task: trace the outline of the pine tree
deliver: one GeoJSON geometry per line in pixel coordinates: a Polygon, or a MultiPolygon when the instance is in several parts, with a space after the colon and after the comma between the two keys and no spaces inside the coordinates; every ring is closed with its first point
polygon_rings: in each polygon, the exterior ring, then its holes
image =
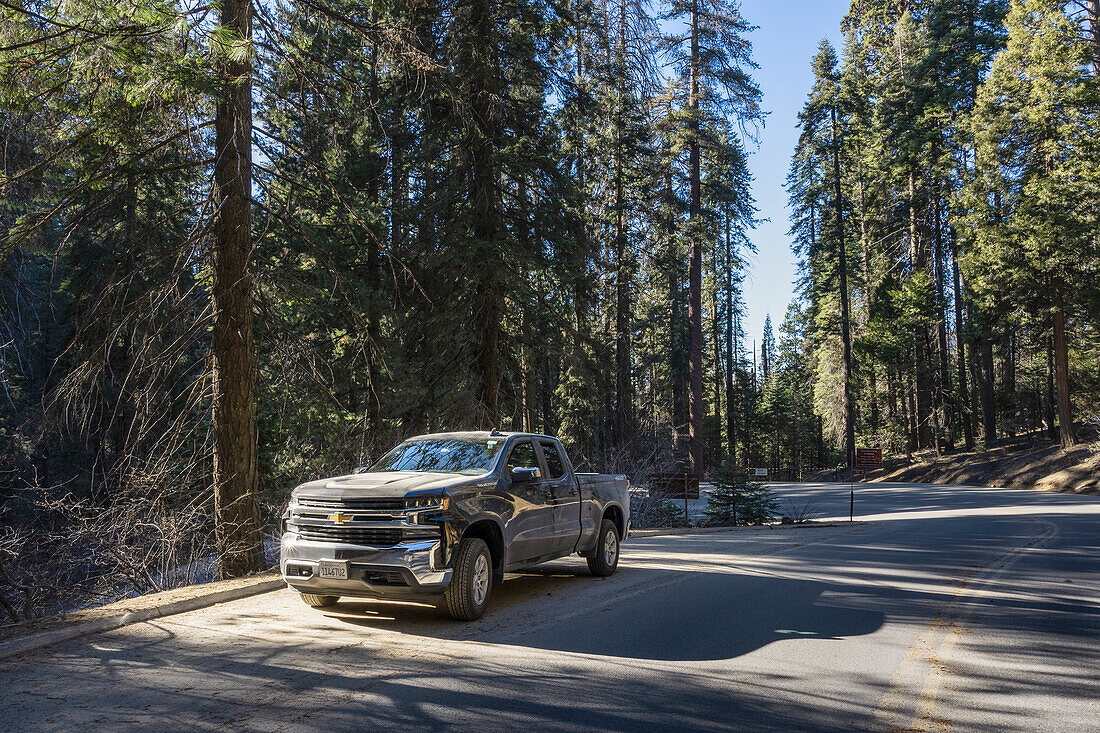
{"type": "Polygon", "coordinates": [[[689,348],[688,373],[689,472],[701,474],[703,467],[703,387],[702,252],[705,245],[705,227],[702,203],[702,147],[711,143],[718,131],[717,121],[728,115],[734,115],[742,125],[755,123],[761,119],[759,90],[751,77],[751,71],[756,68],[751,56],[751,45],[745,37],[752,27],[743,18],[738,4],[729,0],[671,0],[664,18],[684,21],[686,31],[666,37],[673,67],[678,74],[683,103],[682,144],[688,149],[688,220],[685,234],[689,246],[688,340],[689,348]]]}
{"type": "MultiPolygon", "coordinates": [[[[845,112],[842,108],[840,79],[835,52],[827,41],[822,41],[813,62],[815,84],[799,119],[802,132],[787,186],[797,216],[793,229],[796,252],[803,253],[809,273],[807,284],[814,294],[811,304],[813,315],[830,331],[839,334],[839,364],[840,378],[837,417],[841,425],[847,465],[853,466],[855,441],[855,410],[852,382],[853,364],[848,275],[850,267],[845,220],[849,204],[844,192],[842,158],[845,154],[843,135],[845,112]],[[835,318],[825,307],[825,297],[836,299],[835,318]]],[[[824,382],[818,379],[819,394],[824,382]]]]}
{"type": "Polygon", "coordinates": [[[1100,151],[1094,132],[1100,110],[1096,87],[1083,71],[1089,60],[1089,50],[1057,2],[1050,0],[1013,1],[1007,16],[1008,42],[979,93],[972,126],[977,148],[977,171],[967,193],[970,250],[964,258],[964,269],[979,298],[992,310],[1010,303],[1049,315],[1053,341],[1054,370],[1061,441],[1064,448],[1076,443],[1071,400],[1067,314],[1089,299],[1096,281],[1088,274],[1098,261],[1092,223],[1094,214],[1084,202],[1096,202],[1100,151]]]}
{"type": "Polygon", "coordinates": [[[732,468],[727,462],[723,462],[715,474],[714,487],[710,493],[705,511],[705,523],[712,526],[735,526],[764,524],[773,520],[778,511],[778,501],[771,490],[764,484],[750,480],[745,471],[732,468]]]}
{"type": "Polygon", "coordinates": [[[770,375],[771,367],[774,362],[775,352],[775,338],[770,314],[766,314],[761,345],[762,373],[763,380],[766,386],[770,375]]]}

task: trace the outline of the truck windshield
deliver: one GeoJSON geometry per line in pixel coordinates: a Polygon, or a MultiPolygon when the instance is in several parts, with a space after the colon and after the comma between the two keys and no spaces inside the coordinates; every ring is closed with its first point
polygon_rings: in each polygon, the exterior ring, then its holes
{"type": "Polygon", "coordinates": [[[489,471],[495,457],[504,445],[505,440],[450,438],[446,439],[406,441],[393,449],[368,469],[373,472],[401,471],[454,473],[468,475],[478,475],[489,471]]]}

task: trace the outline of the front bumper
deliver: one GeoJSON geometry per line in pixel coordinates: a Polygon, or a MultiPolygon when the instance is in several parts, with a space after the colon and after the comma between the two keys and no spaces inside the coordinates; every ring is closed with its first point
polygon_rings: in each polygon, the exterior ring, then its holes
{"type": "Polygon", "coordinates": [[[442,567],[441,540],[413,541],[386,548],[375,548],[339,543],[304,540],[292,532],[285,532],[281,539],[280,569],[286,584],[298,591],[312,594],[376,598],[412,598],[442,594],[450,583],[452,569],[442,567]],[[348,579],[321,579],[318,573],[319,560],[344,560],[348,567],[348,579]]]}

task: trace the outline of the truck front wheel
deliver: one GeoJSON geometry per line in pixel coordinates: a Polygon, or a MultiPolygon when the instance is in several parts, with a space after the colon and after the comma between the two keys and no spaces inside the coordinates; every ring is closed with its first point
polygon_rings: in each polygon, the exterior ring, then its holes
{"type": "Polygon", "coordinates": [[[339,596],[321,595],[302,593],[300,595],[303,602],[314,608],[319,608],[331,606],[338,602],[339,596]]]}
{"type": "Polygon", "coordinates": [[[466,538],[461,541],[456,554],[451,581],[445,592],[444,600],[448,613],[456,620],[471,621],[479,619],[484,613],[487,606],[492,586],[493,569],[490,552],[484,541],[478,538],[466,538]]]}
{"type": "Polygon", "coordinates": [[[587,557],[587,563],[591,573],[598,577],[609,577],[616,571],[619,555],[619,537],[617,528],[614,522],[608,519],[603,519],[596,546],[591,555],[587,557]]]}

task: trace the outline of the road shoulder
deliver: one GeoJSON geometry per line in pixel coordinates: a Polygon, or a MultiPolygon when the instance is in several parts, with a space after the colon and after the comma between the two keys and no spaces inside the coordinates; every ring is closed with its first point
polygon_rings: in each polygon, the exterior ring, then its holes
{"type": "Polygon", "coordinates": [[[286,584],[276,570],[241,578],[183,587],[123,600],[97,608],[36,619],[0,629],[0,660],[10,659],[41,648],[89,634],[99,633],[152,619],[195,610],[283,588],[286,584]]]}

